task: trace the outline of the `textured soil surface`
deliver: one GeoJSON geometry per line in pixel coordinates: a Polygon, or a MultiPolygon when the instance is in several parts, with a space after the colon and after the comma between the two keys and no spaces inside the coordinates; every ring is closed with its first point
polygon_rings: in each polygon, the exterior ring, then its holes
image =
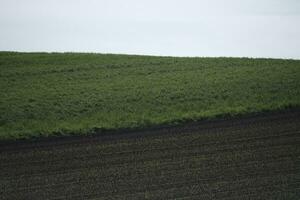
{"type": "Polygon", "coordinates": [[[187,124],[182,126],[143,131],[110,134],[94,137],[66,138],[38,141],[7,143],[0,143],[0,199],[129,199],[299,199],[300,195],[300,111],[295,110],[252,117],[187,124]]]}

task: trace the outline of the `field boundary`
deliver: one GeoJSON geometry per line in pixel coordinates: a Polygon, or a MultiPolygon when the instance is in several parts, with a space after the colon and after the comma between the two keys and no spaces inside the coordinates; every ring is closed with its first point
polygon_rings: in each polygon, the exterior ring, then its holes
{"type": "Polygon", "coordinates": [[[62,145],[70,143],[79,143],[86,142],[88,143],[94,140],[104,140],[102,141],[111,140],[125,139],[136,138],[140,138],[160,134],[177,134],[175,130],[179,130],[184,131],[196,129],[207,129],[219,127],[226,126],[226,124],[241,124],[248,123],[252,121],[266,120],[281,118],[285,116],[289,116],[300,117],[300,107],[292,107],[290,108],[260,112],[251,113],[232,115],[224,115],[209,119],[189,120],[189,119],[174,123],[173,122],[165,124],[134,128],[114,129],[104,129],[94,128],[92,135],[90,132],[86,135],[63,135],[55,134],[48,137],[43,136],[39,137],[34,137],[25,139],[7,140],[0,140],[0,151],[7,149],[16,148],[24,146],[40,146],[52,144],[58,145],[62,145]]]}

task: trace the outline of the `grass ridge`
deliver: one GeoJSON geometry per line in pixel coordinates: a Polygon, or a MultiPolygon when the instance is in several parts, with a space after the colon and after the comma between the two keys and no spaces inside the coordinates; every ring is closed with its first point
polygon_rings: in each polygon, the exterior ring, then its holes
{"type": "Polygon", "coordinates": [[[185,122],[251,114],[300,107],[300,60],[269,59],[229,58],[197,58],[138,56],[127,55],[75,53],[28,53],[0,52],[0,122],[0,140],[9,140],[81,134],[85,135],[97,133],[101,130],[119,130],[137,128],[146,128],[168,124],[180,124],[185,122]]]}

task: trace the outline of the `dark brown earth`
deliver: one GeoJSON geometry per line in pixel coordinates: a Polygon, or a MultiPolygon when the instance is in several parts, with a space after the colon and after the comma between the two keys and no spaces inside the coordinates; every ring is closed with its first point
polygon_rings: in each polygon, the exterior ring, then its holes
{"type": "Polygon", "coordinates": [[[164,128],[154,130],[109,134],[93,137],[84,137],[8,143],[0,143],[0,199],[165,199],[300,199],[300,110],[295,110],[242,118],[207,122],[190,123],[183,126],[164,128]]]}

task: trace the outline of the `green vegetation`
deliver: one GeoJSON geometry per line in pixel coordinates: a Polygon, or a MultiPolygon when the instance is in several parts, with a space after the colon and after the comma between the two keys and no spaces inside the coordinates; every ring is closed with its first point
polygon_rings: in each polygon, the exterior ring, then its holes
{"type": "Polygon", "coordinates": [[[56,135],[81,134],[91,134],[100,129],[112,129],[145,127],[163,124],[169,124],[189,120],[197,120],[221,116],[242,114],[300,106],[300,60],[260,59],[234,58],[186,58],[114,55],[66,53],[62,54],[54,53],[21,53],[1,52],[0,59],[0,139],[14,139],[56,135]]]}

